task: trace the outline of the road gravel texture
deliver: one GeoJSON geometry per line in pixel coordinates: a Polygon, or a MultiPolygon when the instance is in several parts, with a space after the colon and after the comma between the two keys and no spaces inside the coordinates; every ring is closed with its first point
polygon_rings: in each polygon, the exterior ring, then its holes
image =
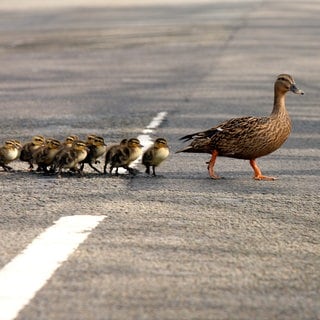
{"type": "Polygon", "coordinates": [[[319,86],[320,63],[319,54],[320,3],[316,1],[215,1],[133,2],[96,1],[93,6],[72,0],[69,5],[37,6],[37,1],[24,1],[22,9],[15,1],[0,3],[0,142],[13,138],[26,142],[35,134],[62,139],[73,133],[83,138],[92,133],[102,135],[108,144],[139,135],[159,112],[168,112],[167,118],[150,138],[167,137],[171,151],[169,158],[158,168],[158,177],[147,177],[141,164],[137,176],[122,175],[118,177],[101,176],[86,166],[84,177],[66,176],[60,178],[27,172],[27,165],[20,162],[11,163],[16,172],[0,172],[1,196],[0,229],[0,269],[16,256],[36,237],[62,216],[75,215],[106,215],[106,217],[20,313],[17,319],[269,319],[320,319],[319,152],[320,95],[319,86]],[[184,145],[178,139],[183,135],[211,127],[228,118],[246,115],[260,116],[270,114],[273,102],[273,84],[277,75],[284,72],[292,74],[300,88],[305,91],[305,96],[287,95],[287,107],[293,122],[293,132],[283,147],[274,153],[257,161],[264,174],[278,176],[276,182],[254,181],[248,161],[218,158],[215,171],[225,178],[215,181],[209,178],[206,168],[207,155],[173,153],[184,145]]]}

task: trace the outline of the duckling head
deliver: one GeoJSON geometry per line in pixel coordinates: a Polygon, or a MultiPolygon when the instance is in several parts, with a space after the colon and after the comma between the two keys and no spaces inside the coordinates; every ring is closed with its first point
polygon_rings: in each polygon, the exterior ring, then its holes
{"type": "Polygon", "coordinates": [[[128,142],[128,139],[122,139],[120,143],[120,146],[126,146],[128,142]]]}
{"type": "Polygon", "coordinates": [[[63,143],[65,146],[69,146],[71,147],[73,142],[76,140],[79,140],[79,137],[75,135],[71,135],[67,137],[66,137],[63,143]]]}
{"type": "Polygon", "coordinates": [[[75,140],[72,145],[72,147],[74,150],[81,151],[88,151],[87,145],[86,142],[85,142],[81,140],[75,140]]]}
{"type": "Polygon", "coordinates": [[[18,140],[11,139],[6,141],[11,142],[12,142],[18,150],[21,150],[22,149],[22,145],[20,141],[18,140]]]}
{"type": "Polygon", "coordinates": [[[61,142],[59,140],[55,139],[52,138],[48,144],[48,147],[51,149],[56,149],[60,148],[61,144],[61,142]]]}
{"type": "Polygon", "coordinates": [[[17,148],[16,144],[14,140],[6,140],[4,144],[4,148],[7,149],[17,149],[17,148]]]}
{"type": "Polygon", "coordinates": [[[127,141],[127,146],[130,148],[141,148],[144,146],[140,143],[139,139],[136,138],[132,138],[127,141]]]}
{"type": "Polygon", "coordinates": [[[71,135],[67,137],[71,138],[74,142],[74,140],[79,140],[79,139],[78,135],[71,135]]]}
{"type": "Polygon", "coordinates": [[[157,138],[154,143],[155,148],[168,148],[167,140],[163,138],[157,138]]]}
{"type": "Polygon", "coordinates": [[[94,134],[91,134],[87,136],[86,143],[89,145],[93,145],[95,143],[95,139],[98,137],[94,134]]]}
{"type": "Polygon", "coordinates": [[[98,147],[103,146],[105,146],[104,138],[100,136],[96,136],[93,140],[93,144],[98,147]]]}
{"type": "Polygon", "coordinates": [[[48,146],[49,147],[51,143],[52,139],[53,140],[55,139],[50,137],[48,138],[46,138],[45,141],[45,146],[48,146]]]}
{"type": "Polygon", "coordinates": [[[284,93],[290,91],[296,94],[303,95],[304,93],[302,90],[297,87],[295,82],[292,76],[288,74],[279,74],[275,83],[275,90],[284,93]]]}
{"type": "Polygon", "coordinates": [[[37,135],[32,138],[32,143],[37,146],[39,146],[44,145],[46,140],[43,136],[39,135],[37,135]]]}

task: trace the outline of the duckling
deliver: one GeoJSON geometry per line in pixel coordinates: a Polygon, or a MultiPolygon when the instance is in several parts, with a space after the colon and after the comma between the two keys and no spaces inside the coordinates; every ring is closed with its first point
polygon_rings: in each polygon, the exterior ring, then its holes
{"type": "Polygon", "coordinates": [[[129,139],[125,139],[121,140],[120,144],[114,144],[107,148],[105,156],[104,173],[105,175],[107,172],[107,166],[111,161],[112,157],[116,154],[117,150],[122,147],[127,146],[128,140],[129,139]]]}
{"type": "MultiPolygon", "coordinates": [[[[53,162],[56,156],[60,149],[61,145],[60,141],[56,139],[50,138],[51,139],[46,139],[46,143],[45,145],[38,148],[33,154],[33,163],[36,163],[38,166],[37,171],[44,171],[46,174],[48,171],[47,167],[53,165],[53,162]]],[[[52,169],[49,171],[53,171],[52,169]]]]}
{"type": "Polygon", "coordinates": [[[279,74],[274,84],[274,104],[270,116],[264,117],[254,117],[250,116],[230,119],[208,130],[187,135],[181,138],[181,140],[188,141],[193,139],[191,144],[176,152],[207,153],[211,154],[211,158],[208,164],[208,170],[209,174],[212,179],[219,179],[220,177],[216,175],[213,168],[217,157],[221,156],[249,160],[251,166],[254,172],[254,179],[271,181],[277,179],[274,177],[262,175],[261,171],[256,162],[257,158],[270,154],[279,148],[286,141],[290,134],[291,130],[291,121],[285,105],[285,94],[290,91],[302,96],[304,92],[298,88],[292,76],[288,74],[279,74]]]}
{"type": "Polygon", "coordinates": [[[55,162],[56,160],[56,166],[58,170],[58,177],[62,176],[61,175],[62,169],[69,169],[72,171],[77,172],[81,175],[81,172],[78,166],[78,164],[86,158],[88,151],[87,145],[86,142],[79,140],[75,140],[73,143],[71,148],[65,148],[63,152],[62,151],[58,158],[56,157],[55,162]]]}
{"type": "Polygon", "coordinates": [[[7,172],[12,170],[12,168],[8,164],[13,161],[19,158],[19,154],[22,146],[20,142],[17,140],[7,140],[1,148],[0,146],[0,166],[7,172]]]}
{"type": "Polygon", "coordinates": [[[40,147],[45,145],[45,139],[44,137],[40,135],[35,135],[30,142],[25,143],[22,147],[20,155],[20,160],[23,161],[27,162],[29,163],[29,167],[28,170],[31,171],[33,170],[33,166],[32,162],[33,156],[34,151],[38,149],[40,147]]]}
{"type": "Polygon", "coordinates": [[[96,164],[101,162],[97,159],[103,156],[106,151],[106,147],[107,147],[104,141],[104,138],[99,136],[93,135],[91,135],[87,137],[87,146],[89,150],[86,158],[82,161],[80,170],[83,171],[84,165],[86,163],[88,163],[90,167],[94,169],[96,172],[101,173],[101,171],[92,165],[94,164],[92,163],[96,164]]]}
{"type": "Polygon", "coordinates": [[[94,154],[94,158],[96,162],[94,163],[98,163],[98,161],[97,159],[101,157],[105,154],[107,146],[105,143],[104,138],[100,136],[97,136],[94,140],[94,146],[95,146],[94,150],[95,150],[94,154]]]}
{"type": "Polygon", "coordinates": [[[51,164],[50,172],[55,172],[57,167],[57,162],[61,155],[61,154],[65,153],[65,151],[70,149],[72,147],[72,143],[77,140],[79,140],[79,137],[76,135],[69,135],[71,136],[67,136],[63,142],[61,143],[59,148],[51,164]]]}
{"type": "Polygon", "coordinates": [[[113,168],[116,168],[116,174],[118,174],[118,167],[122,167],[129,171],[129,173],[133,174],[134,173],[133,169],[129,167],[130,164],[137,159],[142,155],[142,147],[143,147],[140,143],[139,139],[135,138],[132,138],[128,140],[127,145],[119,147],[116,151],[114,155],[112,156],[110,164],[110,175],[112,172],[113,168]]]}
{"type": "Polygon", "coordinates": [[[146,168],[146,173],[150,175],[150,167],[152,167],[153,175],[154,176],[156,176],[155,169],[155,167],[159,166],[168,156],[169,154],[169,148],[166,139],[162,138],[157,138],[152,146],[147,149],[143,154],[142,159],[142,163],[146,168]]]}

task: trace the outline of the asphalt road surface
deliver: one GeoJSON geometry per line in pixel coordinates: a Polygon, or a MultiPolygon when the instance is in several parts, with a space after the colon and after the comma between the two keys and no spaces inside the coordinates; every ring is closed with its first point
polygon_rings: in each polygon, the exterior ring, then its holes
{"type": "MultiPolygon", "coordinates": [[[[76,216],[104,216],[43,284],[17,312],[20,320],[101,319],[320,319],[319,151],[320,125],[319,57],[320,3],[316,1],[239,1],[231,0],[159,2],[149,0],[129,4],[107,1],[77,6],[77,1],[72,1],[72,6],[53,4],[49,7],[27,6],[28,2],[4,1],[0,8],[0,142],[13,138],[26,142],[35,134],[62,139],[73,133],[83,138],[92,133],[102,135],[108,144],[140,135],[159,112],[167,112],[167,117],[151,134],[151,138],[166,137],[172,153],[158,170],[158,177],[147,177],[141,164],[137,176],[110,177],[98,174],[86,166],[83,178],[67,176],[60,178],[27,172],[25,163],[13,162],[15,173],[0,172],[1,196],[0,229],[0,268],[4,268],[41,234],[63,217],[76,216]],[[218,158],[215,169],[224,179],[216,181],[209,178],[206,168],[207,155],[173,153],[184,145],[178,139],[183,135],[211,127],[231,117],[247,115],[269,115],[273,102],[273,84],[277,75],[284,72],[292,74],[305,96],[287,95],[287,106],[293,122],[293,133],[282,148],[258,161],[263,173],[280,177],[275,181],[254,181],[248,161],[218,158]]],[[[10,288],[18,297],[21,289],[18,282],[12,288],[0,286],[0,305],[10,288]]],[[[31,262],[40,268],[51,263],[46,255],[40,254],[31,262]]],[[[0,319],[6,319],[0,309],[0,319]]]]}

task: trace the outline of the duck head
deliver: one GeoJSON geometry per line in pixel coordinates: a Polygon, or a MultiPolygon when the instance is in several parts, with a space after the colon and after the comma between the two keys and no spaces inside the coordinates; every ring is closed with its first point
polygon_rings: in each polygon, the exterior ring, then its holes
{"type": "Polygon", "coordinates": [[[283,93],[290,91],[296,94],[303,95],[304,93],[302,90],[297,87],[295,82],[292,76],[288,74],[279,74],[275,83],[275,90],[279,91],[283,93]]]}

